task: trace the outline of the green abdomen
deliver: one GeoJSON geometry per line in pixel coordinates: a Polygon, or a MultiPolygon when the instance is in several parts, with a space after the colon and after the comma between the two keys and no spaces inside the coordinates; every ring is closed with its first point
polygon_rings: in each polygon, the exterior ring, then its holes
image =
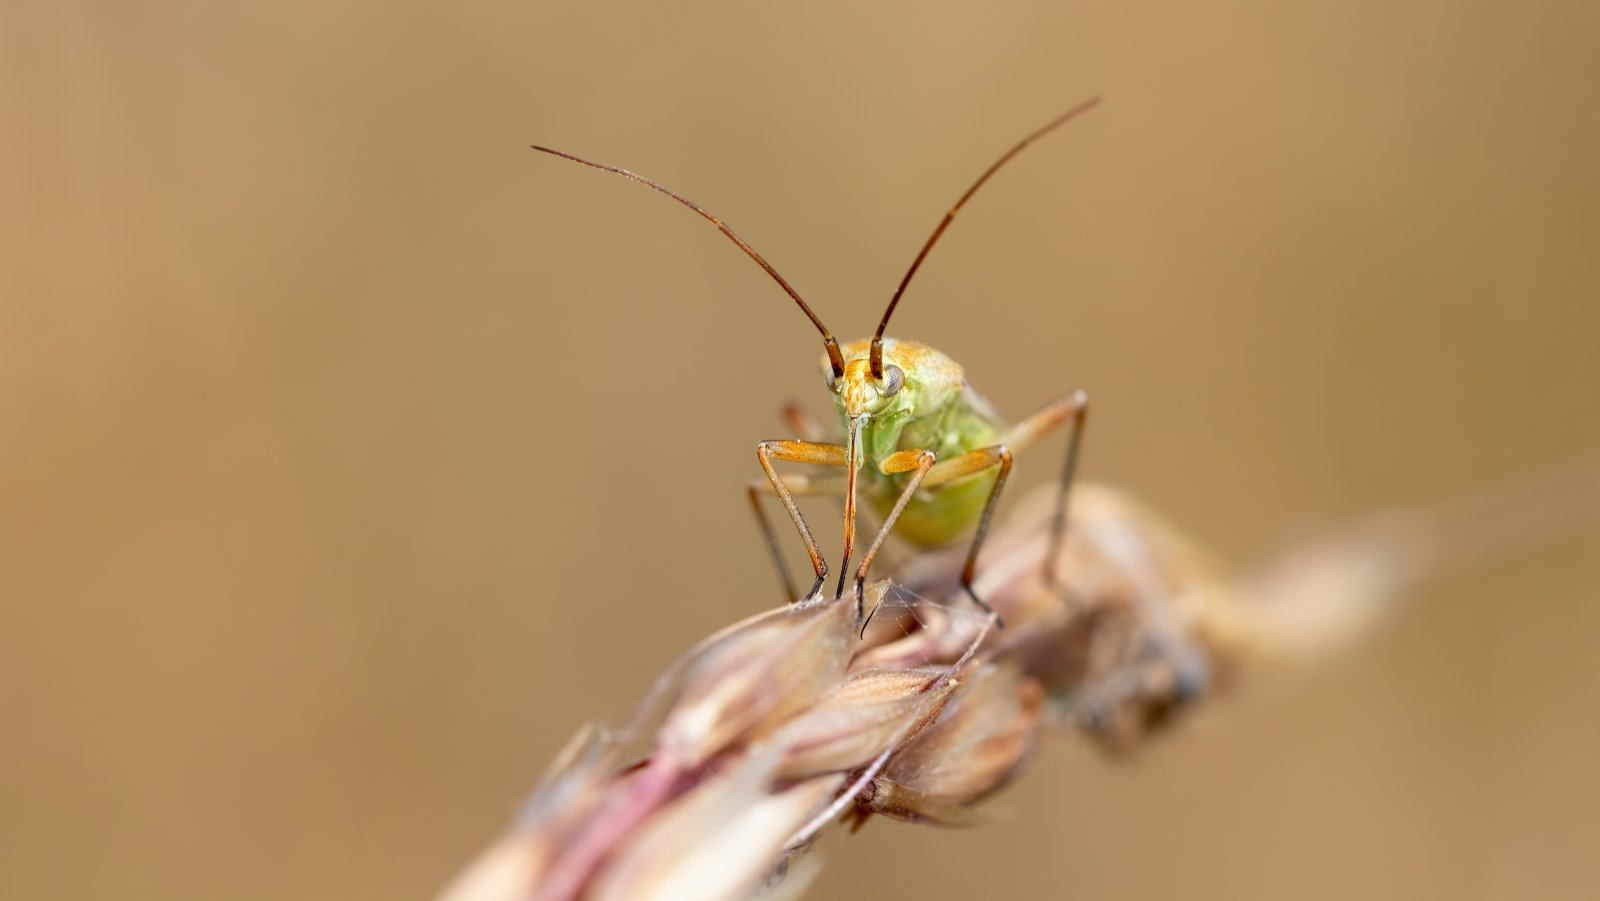
{"type": "MultiPolygon", "coordinates": [[[[969,532],[978,523],[998,472],[990,469],[915,494],[897,521],[894,533],[919,546],[928,547],[949,543],[969,532]]],[[[967,452],[992,445],[998,442],[1002,427],[992,407],[965,384],[960,394],[939,414],[910,423],[899,436],[898,449],[926,448],[934,450],[940,461],[951,460],[967,452]]],[[[899,497],[909,475],[878,477],[868,499],[881,518],[886,515],[899,497]]]]}
{"type": "MultiPolygon", "coordinates": [[[[950,543],[971,530],[979,519],[997,474],[995,470],[987,470],[915,495],[902,513],[896,525],[895,534],[919,546],[928,547],[950,543]]],[[[881,487],[872,494],[871,502],[880,517],[886,516],[903,488],[903,478],[884,479],[881,487]]]]}

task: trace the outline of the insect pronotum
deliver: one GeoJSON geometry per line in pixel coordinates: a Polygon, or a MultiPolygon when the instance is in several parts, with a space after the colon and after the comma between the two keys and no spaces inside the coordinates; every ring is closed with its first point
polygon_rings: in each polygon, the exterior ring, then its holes
{"type": "Polygon", "coordinates": [[[1064,534],[1066,507],[1088,408],[1088,396],[1081,390],[1070,391],[1015,425],[1006,425],[986,400],[970,386],[957,362],[926,344],[884,336],[887,325],[910,280],[963,205],[1002,166],[1032,142],[1094,107],[1099,98],[1088,99],[1029,134],[988,167],[949,210],[919,251],[892,296],[873,337],[841,346],[797,292],[756,250],[719,219],[689,199],[643,175],[539,145],[534,149],[632,179],[680,202],[715,225],[779,284],[820,332],[824,343],[823,375],[839,415],[840,434],[830,441],[826,429],[793,404],[784,413],[801,439],[760,441],[756,452],[766,478],[753,480],[746,488],[790,601],[798,598],[776,536],[760,502],[763,493],[778,495],[804,542],[816,577],[802,601],[818,600],[830,570],[795,500],[796,496],[841,495],[844,500],[844,545],[835,597],[842,596],[855,546],[857,495],[862,489],[883,520],[855,571],[853,587],[858,621],[862,614],[865,580],[884,541],[891,532],[920,547],[944,545],[973,528],[961,579],[962,588],[981,608],[993,613],[973,587],[978,556],[1015,455],[1063,424],[1072,423],[1044,564],[1046,580],[1055,583],[1054,563],[1064,534]],[[821,478],[777,472],[774,460],[843,468],[845,475],[821,478]]]}

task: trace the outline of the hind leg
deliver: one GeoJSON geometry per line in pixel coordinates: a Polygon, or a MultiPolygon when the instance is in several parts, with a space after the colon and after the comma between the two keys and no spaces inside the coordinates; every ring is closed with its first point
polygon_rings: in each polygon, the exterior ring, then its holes
{"type": "Polygon", "coordinates": [[[1051,523],[1050,538],[1043,565],[1046,583],[1055,586],[1059,584],[1057,567],[1067,523],[1067,505],[1078,459],[1089,403],[1088,395],[1081,390],[1075,390],[1049,404],[1001,434],[1001,443],[1018,453],[1070,420],[1071,428],[1057,495],[1055,511],[1051,523]]]}

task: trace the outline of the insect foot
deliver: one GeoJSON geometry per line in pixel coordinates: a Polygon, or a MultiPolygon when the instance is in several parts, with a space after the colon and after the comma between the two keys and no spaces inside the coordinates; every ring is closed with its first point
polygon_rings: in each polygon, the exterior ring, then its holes
{"type": "Polygon", "coordinates": [[[803,596],[795,600],[792,605],[796,609],[808,608],[832,599],[825,597],[823,590],[826,579],[826,569],[822,575],[818,576],[810,590],[803,596]]]}

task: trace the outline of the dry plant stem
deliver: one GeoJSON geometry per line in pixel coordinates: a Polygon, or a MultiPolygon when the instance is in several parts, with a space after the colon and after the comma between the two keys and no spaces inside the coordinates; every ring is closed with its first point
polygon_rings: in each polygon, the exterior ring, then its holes
{"type": "MultiPolygon", "coordinates": [[[[791,850],[801,848],[812,840],[827,825],[841,814],[867,790],[888,761],[918,724],[908,722],[903,734],[896,736],[861,773],[852,784],[827,807],[821,811],[792,836],[786,845],[791,850]]],[[[971,660],[997,621],[995,614],[991,613],[985,617],[984,626],[959,660],[942,673],[928,686],[931,692],[946,683],[971,660]]]]}
{"type": "Polygon", "coordinates": [[[1027,500],[987,546],[976,588],[1008,625],[1000,632],[967,601],[960,585],[961,554],[921,553],[869,593],[882,608],[861,641],[848,600],[768,611],[717,632],[669,667],[622,735],[592,730],[569,749],[543,781],[518,825],[446,889],[449,900],[623,898],[739,899],[775,888],[794,857],[807,852],[830,823],[877,816],[955,826],[973,821],[974,806],[1021,774],[1045,731],[1066,729],[1113,752],[1128,752],[1204,699],[1253,656],[1299,654],[1343,640],[1374,620],[1423,567],[1450,556],[1444,523],[1475,540],[1487,530],[1464,529],[1460,511],[1389,516],[1290,554],[1252,580],[1225,578],[1209,559],[1156,517],[1111,490],[1085,484],[1076,492],[1067,537],[1055,562],[1058,585],[1043,579],[1051,497],[1027,500]]]}

